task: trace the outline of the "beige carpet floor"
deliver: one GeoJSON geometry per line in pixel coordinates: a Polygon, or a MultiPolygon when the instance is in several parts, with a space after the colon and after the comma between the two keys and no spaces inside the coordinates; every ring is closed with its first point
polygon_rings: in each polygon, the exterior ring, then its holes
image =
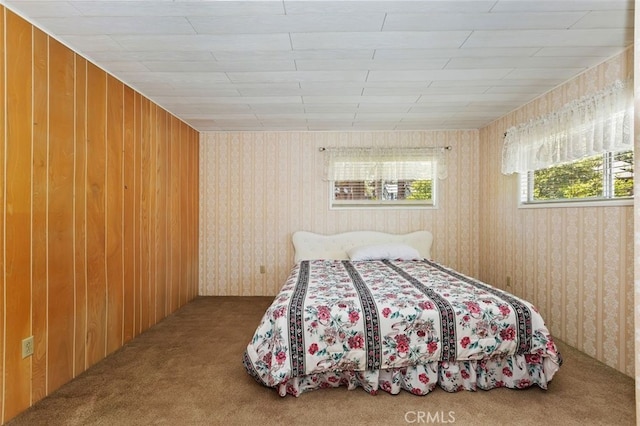
{"type": "Polygon", "coordinates": [[[267,297],[199,297],[8,423],[12,426],[27,425],[285,425],[397,425],[446,423],[460,425],[514,425],[543,424],[574,425],[635,425],[634,380],[558,341],[565,362],[546,391],[536,387],[523,390],[496,389],[488,391],[448,393],[439,388],[426,396],[420,397],[404,392],[394,396],[383,392],[373,397],[359,388],[352,391],[341,388],[309,392],[298,398],[278,396],[275,390],[261,386],[246,373],[242,364],[242,354],[271,298],[267,297]]]}

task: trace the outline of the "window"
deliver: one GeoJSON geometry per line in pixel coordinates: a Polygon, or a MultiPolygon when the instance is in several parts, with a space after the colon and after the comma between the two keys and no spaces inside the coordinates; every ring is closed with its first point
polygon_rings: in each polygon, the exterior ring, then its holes
{"type": "Polygon", "coordinates": [[[381,180],[345,181],[333,181],[333,188],[332,207],[348,206],[357,207],[414,205],[423,206],[434,206],[433,179],[415,180],[381,180]]]}
{"type": "Polygon", "coordinates": [[[631,81],[617,81],[602,90],[566,104],[558,110],[508,129],[505,135],[502,156],[502,172],[506,174],[519,173],[521,177],[520,201],[525,204],[538,204],[562,201],[603,201],[633,198],[633,85],[631,81]]]}
{"type": "Polygon", "coordinates": [[[332,208],[422,207],[435,205],[436,193],[436,178],[444,174],[446,167],[438,152],[434,153],[434,149],[416,148],[387,149],[377,148],[343,148],[327,151],[327,178],[330,182],[330,204],[332,208]]]}
{"type": "Polygon", "coordinates": [[[633,151],[628,151],[614,153],[610,152],[585,158],[569,163],[550,167],[522,174],[521,187],[521,203],[543,203],[563,201],[598,201],[631,198],[633,194],[633,151]]]}

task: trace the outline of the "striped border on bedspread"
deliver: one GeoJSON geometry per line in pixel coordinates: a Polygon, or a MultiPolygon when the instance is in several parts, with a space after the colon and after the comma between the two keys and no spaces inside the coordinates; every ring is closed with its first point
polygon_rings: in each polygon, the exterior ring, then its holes
{"type": "Polygon", "coordinates": [[[291,301],[289,307],[289,314],[290,322],[289,327],[290,351],[290,359],[292,371],[290,376],[295,377],[301,376],[305,374],[304,329],[303,321],[304,311],[304,303],[309,283],[310,264],[309,261],[302,261],[300,264],[297,282],[291,297],[291,301]]]}
{"type": "Polygon", "coordinates": [[[452,270],[430,260],[424,259],[423,262],[435,268],[464,282],[479,288],[503,299],[513,306],[517,318],[519,343],[518,352],[519,355],[528,353],[531,347],[532,331],[532,325],[531,312],[528,306],[514,296],[501,290],[490,286],[452,270]]]}
{"type": "Polygon", "coordinates": [[[356,269],[350,261],[344,260],[342,263],[351,278],[359,297],[364,314],[364,318],[366,334],[367,360],[367,369],[372,370],[379,369],[381,364],[380,326],[380,321],[375,301],[367,286],[356,269]]]}

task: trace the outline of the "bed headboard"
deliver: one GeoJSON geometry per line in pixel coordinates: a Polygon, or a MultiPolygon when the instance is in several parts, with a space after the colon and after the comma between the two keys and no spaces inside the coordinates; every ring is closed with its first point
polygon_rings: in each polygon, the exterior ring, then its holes
{"type": "Polygon", "coordinates": [[[417,231],[405,234],[393,234],[375,231],[354,231],[330,235],[325,235],[304,231],[298,231],[293,233],[292,240],[295,251],[294,259],[297,264],[300,260],[323,259],[332,259],[345,260],[350,259],[346,252],[351,248],[370,244],[391,243],[402,243],[410,245],[417,250],[423,258],[430,258],[430,252],[433,239],[433,235],[428,231],[417,231]]]}

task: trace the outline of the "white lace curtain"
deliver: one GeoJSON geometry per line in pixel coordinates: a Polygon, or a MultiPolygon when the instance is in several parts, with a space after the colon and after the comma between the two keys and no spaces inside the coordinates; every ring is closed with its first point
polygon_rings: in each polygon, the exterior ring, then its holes
{"type": "Polygon", "coordinates": [[[446,147],[392,148],[360,147],[362,148],[323,148],[325,156],[325,179],[331,181],[340,181],[351,180],[355,181],[374,180],[425,180],[432,179],[435,171],[438,178],[443,179],[447,177],[447,168],[445,152],[450,148],[446,147]]]}
{"type": "Polygon", "coordinates": [[[599,92],[564,105],[560,110],[508,129],[505,137],[502,155],[502,174],[523,173],[573,161],[601,153],[633,150],[633,85],[631,81],[619,81],[599,92]]]}

